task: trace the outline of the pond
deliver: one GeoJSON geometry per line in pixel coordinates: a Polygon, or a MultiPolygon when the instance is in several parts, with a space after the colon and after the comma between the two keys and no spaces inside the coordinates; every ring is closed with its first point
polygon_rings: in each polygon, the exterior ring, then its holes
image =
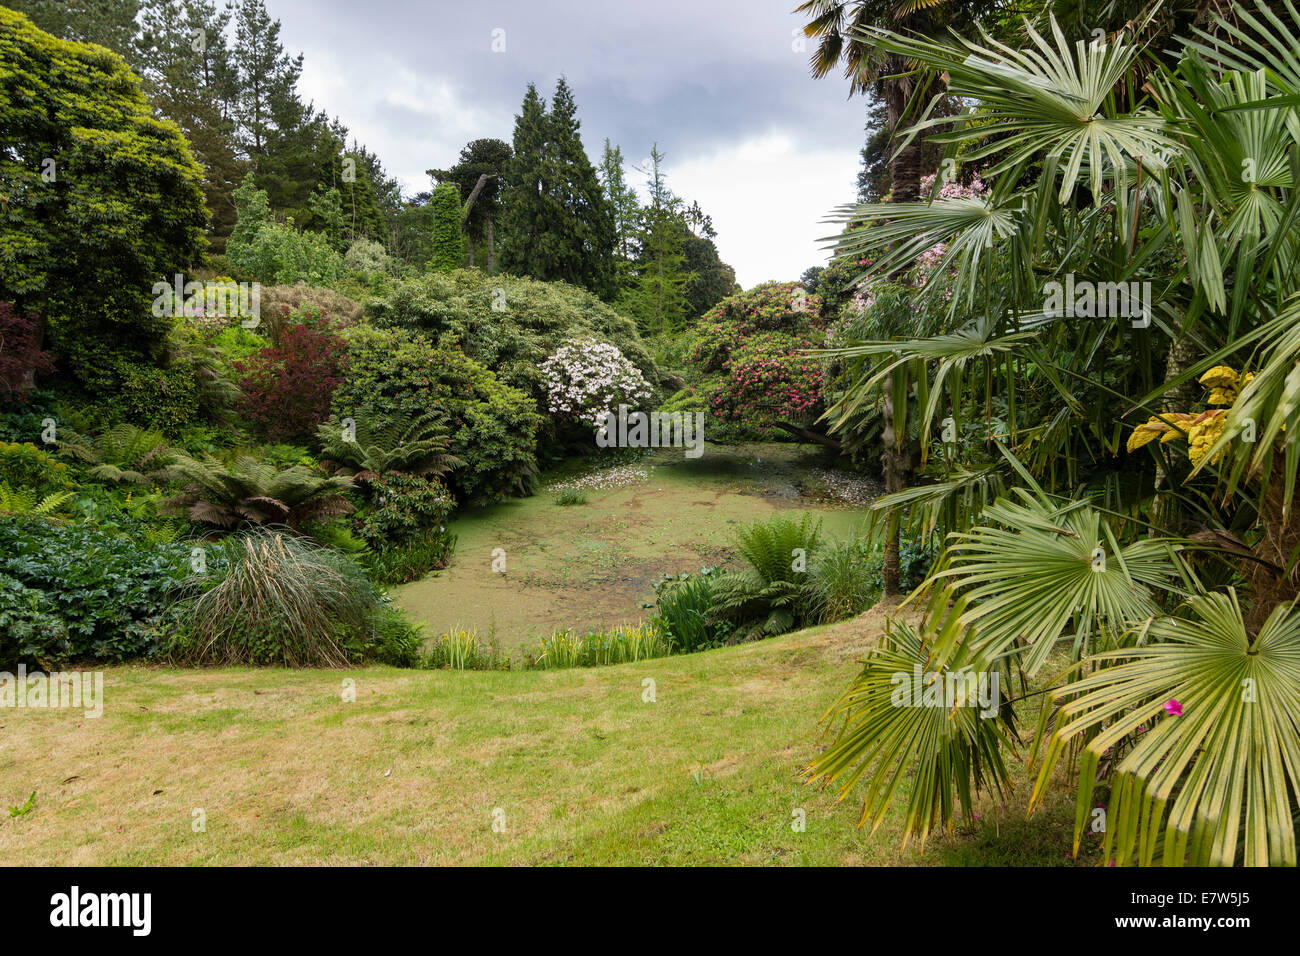
{"type": "Polygon", "coordinates": [[[736,529],[777,512],[808,513],[821,518],[823,535],[844,540],[865,529],[869,503],[880,488],[868,479],[831,467],[820,449],[773,443],[707,447],[703,457],[687,460],[679,449],[655,449],[633,462],[604,467],[575,462],[544,475],[538,495],[459,512],[451,528],[459,538],[450,568],[392,590],[396,603],[417,620],[425,622],[431,637],[453,628],[476,629],[483,640],[494,636],[507,651],[564,627],[580,629],[634,623],[653,615],[654,585],[665,573],[694,572],[707,565],[738,566],[732,543],[736,529]],[[557,505],[557,493],[564,487],[581,489],[586,504],[557,505]]]}

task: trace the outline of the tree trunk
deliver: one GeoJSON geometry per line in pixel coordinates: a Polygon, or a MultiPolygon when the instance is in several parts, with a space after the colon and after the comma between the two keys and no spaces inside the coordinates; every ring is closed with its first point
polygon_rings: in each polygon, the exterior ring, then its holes
{"type": "Polygon", "coordinates": [[[494,226],[493,219],[489,217],[486,222],[488,255],[488,274],[495,274],[496,267],[495,262],[494,233],[494,226]]]}
{"type": "MultiPolygon", "coordinates": [[[[893,375],[891,372],[884,385],[885,398],[882,410],[883,427],[881,439],[882,447],[881,455],[882,471],[886,495],[903,490],[908,476],[907,460],[900,450],[895,427],[893,403],[893,375]]],[[[900,516],[897,509],[891,509],[887,517],[885,545],[883,559],[883,592],[886,597],[900,596],[902,592],[900,558],[900,516]]]]}
{"type": "MultiPolygon", "coordinates": [[[[906,488],[910,473],[909,460],[900,448],[906,441],[906,436],[898,436],[895,429],[893,398],[894,379],[892,372],[884,383],[885,397],[882,413],[881,462],[886,495],[906,488]]],[[[889,199],[891,203],[917,201],[920,193],[921,163],[921,143],[918,137],[893,156],[891,162],[891,185],[889,199]]],[[[891,509],[887,519],[882,571],[884,596],[891,597],[901,595],[900,538],[901,517],[896,509],[891,509]]],[[[884,97],[891,126],[891,140],[896,145],[903,133],[903,116],[913,89],[911,77],[895,76],[884,82],[884,97]]],[[[900,61],[893,64],[893,72],[900,73],[906,66],[900,61]]]]}

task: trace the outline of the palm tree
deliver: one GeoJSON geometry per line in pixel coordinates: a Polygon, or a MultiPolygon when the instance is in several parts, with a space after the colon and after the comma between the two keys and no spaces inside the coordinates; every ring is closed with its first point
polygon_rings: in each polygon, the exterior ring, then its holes
{"type": "MultiPolygon", "coordinates": [[[[923,436],[939,414],[1006,419],[992,464],[936,459],[936,483],[887,496],[875,504],[948,531],[944,553],[915,596],[924,611],[915,629],[893,630],[831,714],[841,725],[836,741],[808,767],[809,779],[867,787],[864,820],[877,820],[903,779],[914,775],[905,835],[922,837],[969,807],[972,789],[1004,785],[1001,733],[973,724],[962,708],[923,713],[891,704],[891,676],[913,661],[942,679],[964,669],[1037,677],[1057,669],[1037,726],[1031,760],[1039,775],[1029,808],[1040,807],[1048,780],[1065,754],[1078,755],[1077,849],[1100,786],[1106,802],[1104,853],[1118,864],[1296,864],[1295,821],[1300,792],[1300,624],[1295,570],[1300,540],[1290,514],[1300,450],[1300,192],[1292,178],[1300,163],[1300,12],[1256,1],[1196,32],[1169,64],[1154,59],[1130,34],[1070,42],[1052,17],[1019,48],[989,38],[934,41],[866,25],[872,45],[947,73],[949,90],[975,106],[938,138],[987,165],[988,194],[978,199],[855,207],[841,249],[875,259],[873,275],[886,278],[938,243],[945,249],[921,296],[948,323],[936,336],[853,344],[840,357],[859,360],[840,412],[877,390],[891,366],[914,369],[923,436]],[[1150,313],[1063,314],[1048,305],[1047,283],[1079,278],[1151,283],[1150,313]],[[1164,397],[1225,364],[1242,371],[1221,415],[1169,416],[1164,397]],[[1195,441],[1125,442],[1125,432],[1152,419],[1195,441]],[[1150,479],[1159,469],[1172,478],[1157,509],[1150,479]],[[1169,343],[1191,343],[1186,360],[1170,371],[1169,343]],[[1252,569],[1267,565],[1267,588],[1252,569]]],[[[924,119],[907,135],[921,135],[940,124],[924,119]]]]}
{"type": "MultiPolygon", "coordinates": [[[[944,29],[967,24],[992,4],[981,0],[955,3],[944,0],[851,0],[806,0],[794,11],[811,17],[804,33],[820,39],[811,61],[813,76],[824,77],[841,61],[850,84],[850,95],[872,91],[885,101],[891,140],[891,203],[908,203],[918,200],[923,170],[922,142],[918,137],[903,137],[905,117],[927,92],[942,86],[939,73],[915,68],[915,63],[876,42],[868,27],[887,25],[902,35],[937,33],[944,29]]],[[[886,493],[903,491],[911,470],[902,405],[908,389],[908,380],[889,373],[879,394],[881,409],[881,464],[886,493]]],[[[894,513],[887,518],[882,572],[885,595],[894,596],[901,592],[899,524],[894,513]]]]}

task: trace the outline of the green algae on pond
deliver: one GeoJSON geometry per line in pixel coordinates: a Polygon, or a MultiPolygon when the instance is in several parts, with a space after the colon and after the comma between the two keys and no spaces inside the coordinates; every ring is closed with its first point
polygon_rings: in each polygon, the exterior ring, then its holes
{"type": "Polygon", "coordinates": [[[477,629],[482,639],[494,635],[506,651],[535,641],[560,627],[586,628],[634,623],[653,614],[654,584],[668,572],[695,571],[705,565],[735,566],[732,541],[737,528],[786,510],[820,517],[824,536],[843,540],[863,531],[868,519],[867,480],[827,468],[821,452],[778,443],[719,447],[710,445],[702,457],[688,460],[675,449],[660,449],[634,462],[601,469],[575,463],[546,475],[541,494],[459,512],[452,527],[459,539],[450,568],[393,590],[395,602],[435,635],[454,627],[477,629]],[[566,487],[581,489],[587,504],[557,507],[553,491],[566,487]]]}

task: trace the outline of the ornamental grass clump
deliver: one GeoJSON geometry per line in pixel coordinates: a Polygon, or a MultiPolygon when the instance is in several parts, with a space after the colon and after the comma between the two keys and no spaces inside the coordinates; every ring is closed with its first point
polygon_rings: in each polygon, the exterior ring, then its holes
{"type": "Polygon", "coordinates": [[[199,586],[205,589],[192,603],[188,628],[173,644],[173,656],[186,664],[281,664],[292,667],[344,667],[362,655],[381,630],[382,609],[379,598],[359,567],[346,558],[307,539],[277,531],[259,530],[228,539],[223,545],[228,562],[199,586]]]}

